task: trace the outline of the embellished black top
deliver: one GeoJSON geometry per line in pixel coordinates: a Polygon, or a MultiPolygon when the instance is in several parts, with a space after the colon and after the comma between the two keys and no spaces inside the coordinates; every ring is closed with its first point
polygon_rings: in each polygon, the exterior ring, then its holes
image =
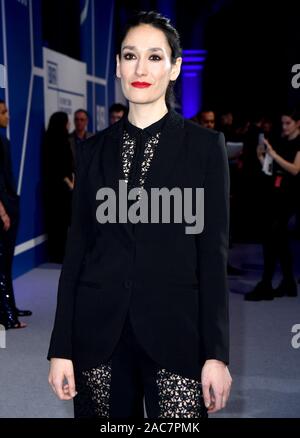
{"type": "MultiPolygon", "coordinates": [[[[161,119],[154,123],[143,129],[137,127],[130,122],[127,115],[124,124],[123,138],[122,151],[122,156],[123,176],[128,185],[128,191],[135,187],[143,188],[147,173],[150,167],[155,151],[158,146],[161,133],[164,125],[169,115],[169,111],[161,119]]],[[[140,192],[138,197],[140,197],[140,192]]]]}

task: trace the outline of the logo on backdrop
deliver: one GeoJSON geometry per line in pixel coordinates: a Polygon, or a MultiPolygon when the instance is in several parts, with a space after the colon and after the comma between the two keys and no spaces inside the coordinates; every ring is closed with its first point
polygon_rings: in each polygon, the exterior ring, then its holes
{"type": "Polygon", "coordinates": [[[70,129],[74,130],[73,118],[72,116],[77,108],[86,108],[86,64],[82,62],[73,59],[63,54],[56,52],[44,47],[43,50],[43,63],[46,76],[44,83],[45,120],[45,126],[47,126],[50,116],[57,111],[65,111],[70,117],[70,129]]]}
{"type": "Polygon", "coordinates": [[[47,63],[47,70],[48,86],[58,86],[58,66],[56,63],[49,61],[47,63]]]}

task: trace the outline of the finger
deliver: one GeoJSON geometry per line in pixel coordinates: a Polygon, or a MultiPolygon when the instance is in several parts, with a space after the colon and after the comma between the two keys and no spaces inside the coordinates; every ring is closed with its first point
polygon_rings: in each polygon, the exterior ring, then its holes
{"type": "Polygon", "coordinates": [[[69,400],[73,398],[70,394],[69,389],[69,385],[66,384],[63,386],[64,400],[69,400]]]}
{"type": "Polygon", "coordinates": [[[215,388],[214,391],[214,396],[215,400],[213,408],[210,412],[212,413],[215,412],[219,411],[221,409],[222,405],[223,392],[217,391],[215,388]]]}
{"type": "Polygon", "coordinates": [[[202,390],[204,403],[206,407],[206,408],[210,408],[209,407],[211,403],[211,398],[209,388],[211,387],[207,384],[202,384],[202,390]]]}
{"type": "Polygon", "coordinates": [[[63,387],[64,394],[67,394],[68,396],[69,390],[69,385],[67,384],[66,383],[63,387]]]}
{"type": "Polygon", "coordinates": [[[75,382],[74,375],[73,373],[67,376],[68,385],[69,393],[69,394],[71,397],[75,397],[76,393],[75,382]]]}
{"type": "Polygon", "coordinates": [[[224,394],[221,401],[221,409],[225,408],[227,402],[227,398],[225,394],[224,394]]]}
{"type": "Polygon", "coordinates": [[[215,398],[212,392],[211,395],[211,400],[210,404],[208,408],[208,412],[211,413],[214,411],[215,405],[215,398]]]}
{"type": "Polygon", "coordinates": [[[228,390],[224,391],[224,394],[222,400],[222,407],[223,409],[226,405],[228,401],[230,393],[230,392],[229,388],[228,390]]]}
{"type": "Polygon", "coordinates": [[[50,382],[50,385],[52,389],[56,396],[60,399],[62,399],[61,394],[60,396],[58,389],[57,391],[57,386],[53,383],[50,382]]]}
{"type": "Polygon", "coordinates": [[[54,381],[54,385],[56,394],[57,395],[59,399],[64,400],[69,400],[70,398],[69,396],[64,394],[62,383],[62,382],[61,378],[60,380],[54,381]]]}
{"type": "Polygon", "coordinates": [[[63,387],[63,389],[64,395],[68,397],[68,399],[72,398],[78,393],[76,392],[72,393],[75,395],[71,395],[69,385],[67,384],[66,383],[63,387]]]}

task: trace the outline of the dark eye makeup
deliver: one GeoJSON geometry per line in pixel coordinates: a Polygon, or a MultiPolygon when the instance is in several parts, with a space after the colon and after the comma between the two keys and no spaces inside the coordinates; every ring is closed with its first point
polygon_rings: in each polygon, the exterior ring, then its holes
{"type": "MultiPolygon", "coordinates": [[[[134,53],[128,52],[124,53],[123,54],[123,58],[126,60],[131,60],[135,57],[134,53]]],[[[161,56],[155,54],[151,54],[149,59],[153,61],[160,61],[162,59],[161,56]]]]}

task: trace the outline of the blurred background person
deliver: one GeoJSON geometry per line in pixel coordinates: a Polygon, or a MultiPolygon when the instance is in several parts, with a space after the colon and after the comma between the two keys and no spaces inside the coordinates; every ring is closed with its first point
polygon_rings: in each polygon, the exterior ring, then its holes
{"type": "MultiPolygon", "coordinates": [[[[11,146],[9,140],[4,136],[0,136],[0,231],[0,323],[4,325],[6,329],[15,328],[25,328],[26,324],[18,320],[18,316],[29,316],[33,313],[29,310],[21,310],[16,307],[12,277],[12,268],[14,253],[19,221],[19,197],[17,193],[13,174],[11,156],[11,146]]],[[[0,100],[0,128],[7,128],[9,120],[8,108],[3,100],[0,100]]]]}
{"type": "MultiPolygon", "coordinates": [[[[191,120],[195,122],[208,129],[216,129],[216,114],[214,110],[210,109],[203,109],[196,114],[191,120]]],[[[235,211],[234,204],[235,199],[233,187],[234,187],[234,170],[229,159],[230,179],[230,209],[231,213],[230,218],[230,233],[229,244],[232,249],[232,240],[233,220],[235,211]]],[[[229,262],[227,265],[227,271],[228,275],[243,275],[243,270],[232,265],[229,262]]],[[[224,140],[228,141],[227,140],[226,135],[224,140]]]]}
{"type": "Polygon", "coordinates": [[[109,109],[109,124],[111,125],[115,123],[121,119],[124,115],[125,114],[127,114],[128,110],[128,108],[124,105],[120,103],[115,103],[111,105],[109,109]]]}
{"type": "Polygon", "coordinates": [[[74,185],[74,163],[70,144],[68,131],[69,125],[68,115],[64,112],[54,112],[50,118],[48,128],[45,134],[42,147],[43,151],[43,179],[45,218],[46,231],[48,235],[48,254],[50,262],[58,263],[62,263],[63,260],[68,228],[70,224],[72,192],[74,185]]]}
{"type": "Polygon", "coordinates": [[[83,109],[79,109],[75,111],[74,116],[74,122],[75,128],[73,132],[69,135],[69,138],[74,164],[76,160],[75,153],[75,149],[76,151],[75,145],[80,143],[84,141],[93,135],[93,133],[88,131],[89,116],[87,111],[83,109]]]}
{"type": "Polygon", "coordinates": [[[234,121],[233,117],[233,113],[230,111],[222,111],[220,115],[220,129],[224,134],[226,139],[231,140],[231,134],[233,130],[233,121],[234,121]]]}
{"type": "Polygon", "coordinates": [[[205,109],[203,110],[202,110],[194,116],[191,120],[194,121],[204,127],[210,129],[215,129],[216,123],[216,118],[215,113],[213,110],[209,109],[205,109]]]}
{"type": "Polygon", "coordinates": [[[264,145],[259,145],[257,149],[258,158],[263,166],[267,152],[273,160],[273,169],[272,173],[269,177],[271,183],[269,192],[265,199],[265,212],[264,217],[263,240],[264,269],[262,279],[255,287],[254,290],[245,295],[245,300],[251,301],[270,300],[276,297],[286,296],[293,297],[297,296],[297,284],[294,276],[292,255],[289,245],[288,225],[291,218],[296,212],[299,207],[300,179],[300,113],[297,111],[287,111],[282,114],[281,120],[282,128],[282,137],[276,142],[272,144],[265,138],[264,145]],[[272,281],[276,266],[277,259],[279,260],[282,272],[282,279],[278,287],[274,290],[272,285],[272,281]]]}

